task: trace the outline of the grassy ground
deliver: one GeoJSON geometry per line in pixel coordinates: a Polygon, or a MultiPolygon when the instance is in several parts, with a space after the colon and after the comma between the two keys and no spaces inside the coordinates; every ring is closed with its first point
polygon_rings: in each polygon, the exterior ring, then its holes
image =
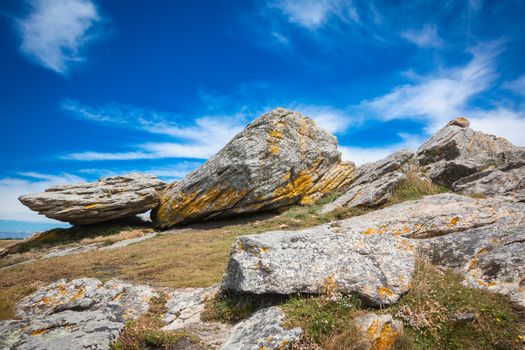
{"type": "Polygon", "coordinates": [[[15,244],[21,241],[17,240],[0,240],[0,249],[3,249],[7,247],[15,244]]]}
{"type": "MultiPolygon", "coordinates": [[[[41,287],[61,278],[72,279],[82,277],[93,277],[105,280],[119,278],[133,282],[173,288],[190,287],[204,287],[220,281],[226,266],[231,244],[235,238],[241,235],[259,233],[271,230],[290,230],[313,226],[366,213],[369,209],[339,209],[327,214],[318,214],[319,207],[335,198],[339,194],[334,194],[315,205],[307,207],[294,206],[278,215],[272,214],[240,218],[194,225],[187,230],[180,230],[176,233],[159,236],[137,244],[111,251],[96,251],[80,254],[35,261],[9,268],[0,271],[0,319],[14,318],[14,306],[19,299],[41,287]]],[[[85,228],[57,229],[43,239],[21,246],[21,254],[14,254],[0,260],[0,266],[31,259],[37,259],[51,248],[58,245],[85,244],[96,242],[112,242],[149,232],[151,228],[126,225],[106,224],[85,228]]],[[[416,199],[430,192],[424,190],[412,191],[410,196],[398,197],[408,199],[416,199]]]]}

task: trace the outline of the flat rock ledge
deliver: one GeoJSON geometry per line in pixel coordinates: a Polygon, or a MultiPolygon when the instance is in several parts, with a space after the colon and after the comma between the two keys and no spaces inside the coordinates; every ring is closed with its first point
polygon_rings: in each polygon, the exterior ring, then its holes
{"type": "Polygon", "coordinates": [[[157,206],[159,199],[159,191],[165,187],[165,183],[150,175],[138,174],[130,174],[121,176],[102,178],[95,182],[51,187],[43,192],[39,193],[23,195],[19,199],[22,203],[31,209],[49,218],[77,225],[87,225],[130,217],[150,210],[157,206]]]}
{"type": "Polygon", "coordinates": [[[16,314],[19,320],[0,321],[0,343],[3,349],[54,349],[58,350],[93,349],[108,349],[111,342],[116,340],[126,321],[134,319],[147,311],[149,307],[149,300],[157,294],[148,286],[134,285],[117,280],[113,280],[103,284],[100,280],[89,278],[82,278],[68,282],[61,280],[41,289],[29,296],[21,300],[16,309],[16,314]]]}

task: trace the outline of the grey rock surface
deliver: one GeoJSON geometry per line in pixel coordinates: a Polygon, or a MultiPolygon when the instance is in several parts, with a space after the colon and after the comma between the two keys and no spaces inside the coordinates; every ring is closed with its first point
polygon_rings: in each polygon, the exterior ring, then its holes
{"type": "Polygon", "coordinates": [[[110,342],[116,340],[126,321],[135,318],[148,311],[150,298],[156,295],[150,287],[133,285],[117,280],[113,280],[104,284],[97,279],[83,278],[68,282],[61,280],[41,289],[20,301],[16,313],[20,320],[0,322],[0,343],[4,349],[108,349],[110,342]]]}
{"type": "Polygon", "coordinates": [[[405,172],[408,171],[409,163],[413,156],[413,152],[407,150],[403,150],[394,153],[387,157],[377,162],[365,164],[357,168],[355,175],[346,192],[334,201],[323,206],[320,213],[327,213],[339,207],[349,208],[361,206],[366,207],[374,207],[385,203],[391,196],[395,188],[403,182],[406,178],[405,172]]]}
{"type": "MultiPolygon", "coordinates": [[[[496,223],[481,227],[468,229],[460,232],[424,240],[419,243],[418,250],[421,255],[425,256],[434,264],[454,269],[465,276],[465,284],[472,287],[479,288],[507,295],[516,303],[525,307],[525,219],[521,217],[509,216],[500,220],[496,223]]],[[[525,211],[525,204],[515,203],[518,210],[525,211]]]]}
{"type": "Polygon", "coordinates": [[[525,149],[514,145],[505,139],[473,130],[467,127],[462,127],[452,123],[440,130],[421,146],[417,153],[417,159],[428,175],[436,183],[452,188],[453,184],[460,179],[491,168],[497,168],[515,162],[523,162],[525,158],[525,149]]]}
{"type": "MultiPolygon", "coordinates": [[[[263,115],[252,122],[213,157],[178,183],[167,187],[162,193],[159,207],[152,212],[155,224],[162,229],[182,223],[279,208],[302,202],[311,203],[313,199],[307,196],[311,189],[322,181],[324,174],[340,163],[340,153],[337,149],[337,142],[335,137],[317,126],[310,118],[303,117],[300,113],[278,108],[263,115]]],[[[328,177],[328,181],[333,181],[335,177],[328,177]]]]}
{"type": "Polygon", "coordinates": [[[491,196],[500,195],[505,195],[514,198],[519,201],[525,201],[525,160],[522,164],[516,164],[517,168],[509,167],[505,167],[501,169],[494,169],[481,172],[466,177],[454,182],[453,187],[455,192],[471,195],[491,196]]]}
{"type": "Polygon", "coordinates": [[[341,227],[330,224],[293,232],[278,231],[239,237],[233,242],[229,263],[223,281],[224,288],[240,292],[280,294],[309,293],[313,294],[334,293],[357,293],[373,304],[382,305],[396,302],[403,293],[408,292],[415,262],[415,252],[410,242],[401,236],[345,232],[341,227]]]}
{"type": "Polygon", "coordinates": [[[86,225],[124,218],[146,212],[156,206],[159,200],[159,191],[165,187],[165,183],[153,176],[141,174],[130,174],[121,176],[102,178],[95,182],[51,187],[44,192],[24,195],[18,199],[31,209],[50,218],[76,225],[86,225]]]}
{"type": "Polygon", "coordinates": [[[270,350],[287,349],[294,345],[299,339],[302,333],[301,328],[284,329],[282,325],[285,315],[279,307],[270,307],[254,313],[251,317],[246,320],[242,321],[234,327],[229,338],[219,350],[244,350],[263,349],[270,350]]]}

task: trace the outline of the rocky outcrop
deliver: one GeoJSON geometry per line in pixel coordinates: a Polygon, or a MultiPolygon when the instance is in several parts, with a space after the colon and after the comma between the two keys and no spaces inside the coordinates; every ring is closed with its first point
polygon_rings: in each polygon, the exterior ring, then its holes
{"type": "Polygon", "coordinates": [[[155,207],[158,203],[160,190],[166,185],[153,176],[140,174],[129,174],[121,176],[102,178],[96,182],[71,185],[54,186],[41,193],[23,195],[19,199],[23,204],[49,218],[70,223],[76,225],[83,225],[92,224],[130,217],[147,211],[155,207]]]}
{"type": "Polygon", "coordinates": [[[374,207],[386,203],[391,196],[396,187],[406,180],[405,173],[409,170],[410,162],[413,156],[413,152],[407,150],[403,150],[394,153],[386,158],[376,162],[362,165],[356,171],[355,177],[351,178],[351,182],[347,185],[348,189],[345,193],[334,201],[323,206],[320,213],[327,213],[339,207],[347,208],[360,207],[374,207]]]}
{"type": "Polygon", "coordinates": [[[233,243],[230,259],[223,281],[223,287],[230,290],[260,294],[284,294],[307,293],[315,294],[332,293],[357,293],[375,305],[382,305],[396,302],[402,294],[408,291],[415,262],[415,256],[413,246],[407,239],[392,235],[372,235],[365,232],[353,233],[346,232],[341,226],[329,224],[294,232],[279,231],[240,237],[233,243]]]}
{"type": "Polygon", "coordinates": [[[369,313],[354,319],[354,323],[366,336],[370,342],[369,349],[374,350],[382,350],[393,349],[397,337],[403,334],[403,322],[396,320],[389,314],[383,314],[379,315],[374,313],[369,313]]]}
{"type": "Polygon", "coordinates": [[[256,119],[230,141],[226,146],[199,168],[188,175],[180,182],[170,186],[162,193],[159,207],[152,213],[156,226],[163,228],[194,221],[279,208],[298,203],[311,203],[317,195],[310,191],[318,185],[319,189],[316,193],[334,189],[344,182],[343,169],[352,170],[351,166],[340,166],[340,153],[337,149],[337,142],[335,137],[316,126],[310,118],[303,117],[300,113],[278,108],[256,119]],[[325,173],[333,174],[322,179],[325,173]]]}
{"type": "Polygon", "coordinates": [[[505,139],[469,129],[467,120],[458,122],[456,119],[440,130],[420,147],[416,156],[419,164],[423,166],[426,173],[433,181],[452,189],[456,181],[486,170],[503,168],[513,163],[525,163],[525,148],[515,146],[505,139]]]}
{"type": "Polygon", "coordinates": [[[148,311],[149,301],[155,294],[148,286],[136,286],[116,280],[110,281],[104,284],[98,280],[89,278],[83,278],[68,282],[61,280],[39,290],[33,294],[23,299],[18,305],[16,314],[19,320],[0,321],[0,342],[5,349],[62,349],[66,350],[77,349],[108,349],[111,342],[116,340],[126,321],[131,320],[148,311]]]}
{"type": "MultiPolygon", "coordinates": [[[[456,194],[446,193],[425,197],[420,200],[401,203],[363,215],[313,228],[292,232],[268,232],[263,234],[239,237],[232,246],[230,259],[223,282],[225,288],[237,291],[259,294],[270,293],[284,294],[305,293],[321,294],[331,290],[344,293],[356,292],[373,304],[380,305],[396,302],[399,297],[409,289],[414,265],[416,249],[436,262],[446,265],[460,267],[470,264],[473,255],[489,241],[498,246],[497,254],[484,256],[489,262],[484,265],[486,270],[491,266],[494,279],[499,279],[504,287],[492,289],[511,296],[520,293],[524,266],[522,258],[510,258],[510,256],[524,256],[521,251],[523,242],[522,233],[517,225],[525,221],[525,204],[513,202],[503,197],[477,199],[456,194]],[[507,237],[496,242],[493,238],[501,235],[507,237]],[[479,233],[487,230],[487,238],[479,233]],[[453,262],[461,258],[462,263],[453,262]]],[[[482,275],[479,269],[476,276],[482,275]]],[[[490,280],[484,277],[480,281],[490,280]]]]}
{"type": "Polygon", "coordinates": [[[269,349],[287,349],[292,347],[299,339],[302,333],[301,328],[284,329],[282,325],[285,315],[279,307],[270,307],[254,313],[251,317],[235,326],[230,337],[219,350],[236,350],[269,349]]]}

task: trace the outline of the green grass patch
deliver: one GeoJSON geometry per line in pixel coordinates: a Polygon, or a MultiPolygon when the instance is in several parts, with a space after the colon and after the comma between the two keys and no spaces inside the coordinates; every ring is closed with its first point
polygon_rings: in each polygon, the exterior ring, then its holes
{"type": "Polygon", "coordinates": [[[448,192],[450,191],[443,186],[437,185],[419,176],[417,172],[413,171],[408,171],[406,174],[406,178],[394,191],[387,204],[388,206],[406,201],[420,199],[428,195],[433,195],[448,192]]]}
{"type": "Polygon", "coordinates": [[[442,271],[424,261],[419,261],[415,272],[412,289],[393,306],[377,309],[369,309],[355,296],[348,296],[338,300],[324,296],[291,298],[282,305],[286,315],[286,327],[301,327],[304,331],[306,343],[314,343],[325,349],[367,349],[368,343],[365,335],[353,325],[353,319],[358,315],[369,312],[388,313],[404,322],[405,334],[396,340],[394,348],[405,350],[453,350],[474,349],[478,350],[491,349],[521,349],[520,340],[519,314],[507,297],[477,289],[469,288],[461,285],[462,277],[450,271],[442,271]],[[471,320],[458,320],[458,315],[473,315],[471,320]]]}
{"type": "Polygon", "coordinates": [[[268,297],[244,294],[234,294],[236,295],[223,294],[206,301],[204,309],[201,315],[201,319],[206,322],[211,321],[216,321],[226,323],[234,324],[249,317],[259,309],[270,306],[282,301],[282,298],[277,296],[268,297]]]}

